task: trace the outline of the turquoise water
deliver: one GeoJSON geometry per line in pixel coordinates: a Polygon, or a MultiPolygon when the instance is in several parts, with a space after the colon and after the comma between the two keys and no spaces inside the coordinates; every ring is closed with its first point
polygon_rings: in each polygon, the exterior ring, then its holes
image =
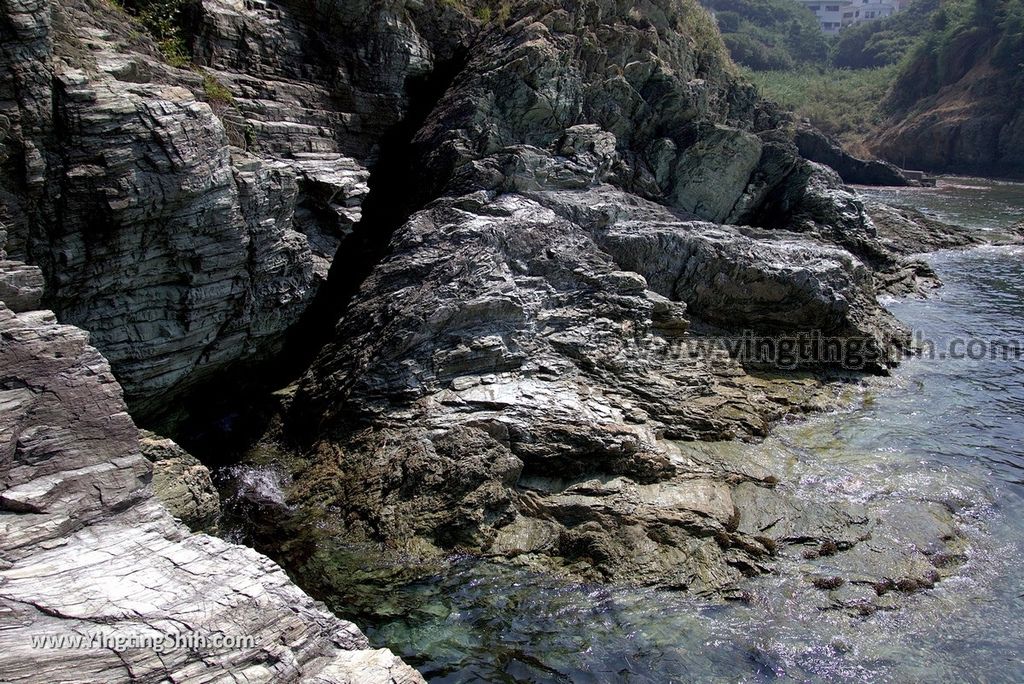
{"type": "MultiPolygon", "coordinates": [[[[842,496],[871,504],[874,510],[898,516],[905,501],[940,502],[952,511],[968,539],[967,562],[956,576],[907,598],[899,609],[860,618],[816,608],[799,576],[799,560],[781,560],[778,574],[749,581],[749,603],[709,603],[671,592],[574,584],[465,558],[442,575],[383,589],[363,602],[340,596],[330,604],[337,612],[360,622],[375,645],[390,647],[435,682],[492,682],[889,681],[1024,681],[1024,360],[910,359],[890,379],[869,385],[852,409],[785,425],[763,444],[727,447],[749,450],[749,457],[774,464],[803,496],[842,496]]],[[[933,300],[891,302],[893,313],[940,346],[953,337],[1024,339],[1024,248],[983,248],[967,252],[934,254],[929,258],[946,285],[933,300]]],[[[998,229],[1024,216],[1024,186],[958,178],[931,189],[870,191],[886,200],[912,205],[981,230],[998,229]]]]}

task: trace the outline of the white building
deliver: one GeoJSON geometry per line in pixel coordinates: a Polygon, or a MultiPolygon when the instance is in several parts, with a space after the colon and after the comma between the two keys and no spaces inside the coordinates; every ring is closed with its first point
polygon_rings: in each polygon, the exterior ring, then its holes
{"type": "Polygon", "coordinates": [[[819,21],[822,31],[827,34],[835,34],[845,27],[863,22],[887,17],[903,9],[910,0],[797,0],[815,14],[819,21]]]}

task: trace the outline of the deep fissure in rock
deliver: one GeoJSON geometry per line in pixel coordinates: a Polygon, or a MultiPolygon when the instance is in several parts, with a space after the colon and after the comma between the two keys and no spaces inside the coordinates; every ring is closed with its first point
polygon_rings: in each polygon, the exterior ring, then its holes
{"type": "Polygon", "coordinates": [[[233,462],[262,434],[271,415],[280,407],[273,392],[302,375],[322,347],[329,342],[345,310],[374,266],[386,257],[391,236],[415,211],[434,198],[439,189],[424,181],[417,165],[422,153],[413,138],[463,66],[467,57],[464,53],[437,65],[431,72],[407,80],[408,110],[406,116],[380,139],[377,159],[368,181],[369,192],[362,206],[362,217],[351,235],[339,245],[326,281],[302,317],[287,334],[282,351],[263,363],[242,364],[196,387],[181,403],[186,418],[179,423],[139,420],[148,427],[169,434],[211,468],[233,462]]]}

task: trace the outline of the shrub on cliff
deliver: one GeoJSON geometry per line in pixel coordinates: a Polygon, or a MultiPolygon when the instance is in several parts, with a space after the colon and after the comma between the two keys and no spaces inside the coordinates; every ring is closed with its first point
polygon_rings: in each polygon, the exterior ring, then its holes
{"type": "Polygon", "coordinates": [[[809,10],[792,0],[701,0],[703,4],[714,13],[720,31],[733,59],[744,66],[758,71],[791,69],[805,64],[824,64],[828,55],[828,41],[819,29],[817,20],[809,10]]]}

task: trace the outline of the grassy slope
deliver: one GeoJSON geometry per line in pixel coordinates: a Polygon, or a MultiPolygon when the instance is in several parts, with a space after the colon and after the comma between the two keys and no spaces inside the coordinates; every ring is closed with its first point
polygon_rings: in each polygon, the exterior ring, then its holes
{"type": "Polygon", "coordinates": [[[874,69],[852,70],[808,68],[796,71],[746,72],[746,76],[756,85],[762,95],[794,111],[798,116],[809,119],[819,129],[838,138],[853,152],[863,152],[861,143],[886,118],[880,106],[897,74],[896,65],[874,69]]]}

